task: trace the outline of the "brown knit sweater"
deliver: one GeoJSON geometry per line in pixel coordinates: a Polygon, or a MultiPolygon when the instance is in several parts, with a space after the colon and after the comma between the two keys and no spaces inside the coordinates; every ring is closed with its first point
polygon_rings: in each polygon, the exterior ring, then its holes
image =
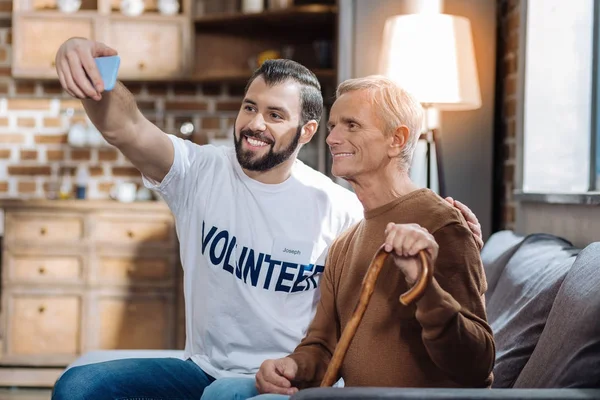
{"type": "Polygon", "coordinates": [[[375,289],[361,323],[348,350],[340,372],[347,386],[442,387],[490,387],[492,380],[492,370],[495,358],[495,348],[491,329],[487,323],[483,296],[486,289],[486,283],[479,251],[465,220],[459,212],[430,190],[420,189],[378,208],[365,212],[365,219],[338,238],[331,247],[320,287],[321,295],[315,316],[304,339],[290,356],[299,366],[294,385],[300,388],[319,385],[342,331],[350,319],[357,303],[363,279],[373,256],[385,240],[384,231],[388,223],[417,223],[432,233],[439,246],[439,253],[434,269],[434,280],[424,296],[416,305],[404,306],[399,303],[399,296],[408,289],[404,276],[389,257],[380,274],[375,289]]]}

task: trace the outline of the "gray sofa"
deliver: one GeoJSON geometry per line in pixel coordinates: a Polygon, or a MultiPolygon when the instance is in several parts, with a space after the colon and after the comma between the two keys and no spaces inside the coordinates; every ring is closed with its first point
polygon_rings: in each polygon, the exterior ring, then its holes
{"type": "MultiPolygon", "coordinates": [[[[566,240],[546,234],[536,234],[525,237],[518,236],[510,231],[500,231],[491,236],[481,252],[488,282],[486,297],[488,319],[494,331],[497,350],[493,389],[317,388],[302,390],[291,398],[297,400],[342,399],[600,399],[600,242],[591,244],[584,249],[575,248],[566,240]]],[[[83,355],[72,366],[118,358],[139,357],[183,357],[182,351],[98,351],[83,355]]]]}
{"type": "Polygon", "coordinates": [[[494,332],[496,344],[496,358],[493,389],[312,388],[300,391],[291,398],[297,400],[340,399],[600,399],[600,242],[593,243],[582,249],[575,248],[567,240],[546,234],[537,234],[521,237],[510,231],[500,231],[491,236],[481,252],[489,285],[486,300],[488,319],[494,332]]]}

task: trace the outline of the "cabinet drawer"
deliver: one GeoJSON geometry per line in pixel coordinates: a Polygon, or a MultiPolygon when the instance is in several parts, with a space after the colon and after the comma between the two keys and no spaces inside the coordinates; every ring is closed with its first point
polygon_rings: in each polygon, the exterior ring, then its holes
{"type": "Polygon", "coordinates": [[[9,295],[9,311],[8,318],[9,336],[7,346],[7,353],[14,355],[74,355],[79,353],[80,347],[79,343],[80,331],[79,325],[81,318],[81,301],[79,296],[73,295],[54,295],[50,296],[38,295],[9,295]]]}
{"type": "Polygon", "coordinates": [[[7,254],[8,275],[9,280],[13,281],[39,283],[48,282],[71,282],[80,281],[82,277],[82,270],[83,262],[81,258],[77,256],[31,255],[19,255],[7,254]]]}
{"type": "Polygon", "coordinates": [[[170,259],[157,257],[156,258],[144,257],[120,257],[100,256],[98,263],[99,267],[98,274],[98,279],[103,283],[127,284],[144,283],[168,283],[171,281],[173,272],[173,264],[170,259]]]}
{"type": "Polygon", "coordinates": [[[76,216],[56,216],[52,214],[8,214],[6,224],[7,227],[6,236],[8,240],[14,240],[26,242],[66,242],[70,244],[83,238],[83,218],[76,216]]]}
{"type": "Polygon", "coordinates": [[[174,328],[171,320],[174,313],[172,300],[165,296],[145,296],[112,297],[103,297],[98,300],[98,305],[100,322],[98,331],[99,339],[99,345],[101,349],[163,349],[172,347],[172,337],[171,332],[174,328]]]}
{"type": "Polygon", "coordinates": [[[92,237],[97,242],[108,242],[118,244],[126,244],[130,243],[141,244],[169,244],[172,242],[173,228],[171,221],[165,219],[161,220],[150,220],[128,219],[104,217],[96,221],[92,237]]]}

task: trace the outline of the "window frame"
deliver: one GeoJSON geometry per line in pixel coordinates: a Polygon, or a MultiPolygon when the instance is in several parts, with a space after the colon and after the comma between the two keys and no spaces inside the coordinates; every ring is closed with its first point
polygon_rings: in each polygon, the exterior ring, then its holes
{"type": "Polygon", "coordinates": [[[524,145],[525,141],[524,132],[525,71],[527,47],[528,0],[521,0],[520,9],[518,68],[517,97],[521,106],[517,108],[516,123],[516,140],[517,144],[515,172],[515,188],[514,192],[515,200],[522,202],[530,202],[560,204],[600,205],[600,61],[600,2],[594,0],[593,11],[592,68],[592,83],[590,143],[590,163],[588,185],[588,190],[580,193],[561,193],[523,192],[524,168],[524,145]]]}

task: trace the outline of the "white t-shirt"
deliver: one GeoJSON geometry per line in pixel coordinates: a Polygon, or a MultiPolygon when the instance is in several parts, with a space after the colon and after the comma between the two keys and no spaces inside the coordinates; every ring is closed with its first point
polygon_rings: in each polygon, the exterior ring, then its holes
{"type": "Polygon", "coordinates": [[[334,239],[363,217],[363,208],[354,194],[298,160],[293,166],[291,177],[281,184],[263,184],[248,177],[239,166],[233,147],[200,146],[169,134],[174,146],[174,164],[160,184],[144,177],[144,185],[160,193],[175,217],[184,274],[186,325],[185,358],[190,357],[208,374],[216,378],[250,376],[255,374],[264,360],[283,357],[292,352],[304,336],[315,311],[318,295],[317,286],[324,267],[327,250],[334,239]]]}

